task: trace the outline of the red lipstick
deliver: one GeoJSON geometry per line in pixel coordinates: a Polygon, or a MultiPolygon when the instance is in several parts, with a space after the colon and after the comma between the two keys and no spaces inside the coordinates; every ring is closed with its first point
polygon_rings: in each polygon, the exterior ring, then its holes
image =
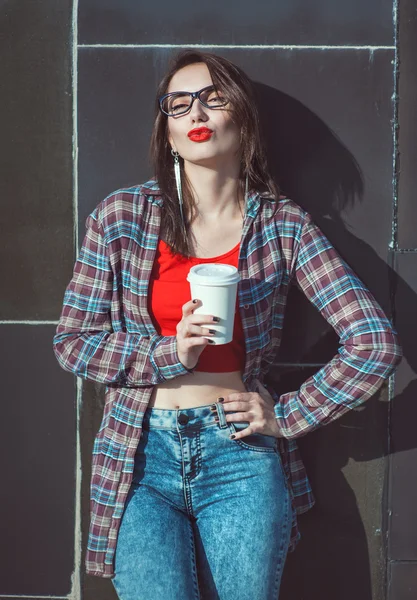
{"type": "Polygon", "coordinates": [[[210,139],[213,133],[214,132],[210,129],[205,127],[201,127],[199,128],[195,128],[188,132],[188,136],[191,141],[196,142],[201,142],[206,141],[210,139]]]}

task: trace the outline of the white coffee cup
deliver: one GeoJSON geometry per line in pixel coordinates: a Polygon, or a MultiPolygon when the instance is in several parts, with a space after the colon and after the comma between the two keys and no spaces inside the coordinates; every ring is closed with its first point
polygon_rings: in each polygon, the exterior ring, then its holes
{"type": "Polygon", "coordinates": [[[191,294],[191,299],[199,299],[203,304],[193,311],[196,314],[201,314],[217,316],[221,320],[217,323],[212,323],[201,326],[213,329],[218,333],[206,338],[213,340],[218,345],[230,343],[233,338],[233,332],[237,293],[237,289],[240,276],[237,268],[231,265],[219,263],[206,263],[191,267],[186,279],[190,282],[191,294]]]}

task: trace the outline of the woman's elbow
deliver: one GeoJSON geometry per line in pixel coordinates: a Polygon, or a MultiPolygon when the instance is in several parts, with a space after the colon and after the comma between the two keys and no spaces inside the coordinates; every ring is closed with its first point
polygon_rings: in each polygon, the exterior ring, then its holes
{"type": "Polygon", "coordinates": [[[54,336],[53,341],[53,350],[56,358],[60,366],[65,370],[76,375],[75,362],[73,359],[75,354],[74,350],[74,346],[77,336],[69,333],[59,333],[54,336]]]}
{"type": "Polygon", "coordinates": [[[380,374],[385,378],[391,376],[401,361],[403,354],[401,345],[397,334],[395,330],[388,330],[378,334],[378,341],[375,346],[374,355],[375,359],[374,363],[374,367],[376,374],[380,374]]]}

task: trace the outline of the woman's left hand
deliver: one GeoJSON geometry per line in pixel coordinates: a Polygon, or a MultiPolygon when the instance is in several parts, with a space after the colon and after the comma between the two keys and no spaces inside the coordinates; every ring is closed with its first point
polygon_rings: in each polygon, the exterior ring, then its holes
{"type": "Polygon", "coordinates": [[[258,381],[258,388],[259,392],[238,392],[230,394],[224,397],[223,405],[226,416],[226,421],[231,422],[240,422],[245,421],[250,423],[246,428],[236,432],[235,439],[241,438],[256,433],[260,433],[276,437],[281,437],[279,428],[274,411],[274,400],[264,386],[258,381]],[[229,411],[238,411],[230,414],[229,411]]]}

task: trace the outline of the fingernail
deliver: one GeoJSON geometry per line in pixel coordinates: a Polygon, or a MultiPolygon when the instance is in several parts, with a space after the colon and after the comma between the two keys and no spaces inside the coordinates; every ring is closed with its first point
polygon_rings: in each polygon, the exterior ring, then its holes
{"type": "Polygon", "coordinates": [[[217,317],[213,317],[213,321],[215,322],[219,322],[220,320],[221,319],[217,317]]]}
{"type": "Polygon", "coordinates": [[[193,299],[192,301],[194,304],[198,302],[198,300],[197,299],[193,299]]]}
{"type": "Polygon", "coordinates": [[[221,398],[218,398],[218,402],[224,403],[222,402],[224,402],[224,398],[223,397],[219,397],[221,398]]]}
{"type": "Polygon", "coordinates": [[[209,329],[209,333],[211,334],[215,334],[217,332],[215,330],[209,329]]]}
{"type": "Polygon", "coordinates": [[[235,439],[236,435],[235,437],[235,434],[231,434],[230,437],[231,439],[235,439]]]}
{"type": "Polygon", "coordinates": [[[214,340],[210,339],[209,338],[208,343],[213,344],[215,344],[214,340]]]}

